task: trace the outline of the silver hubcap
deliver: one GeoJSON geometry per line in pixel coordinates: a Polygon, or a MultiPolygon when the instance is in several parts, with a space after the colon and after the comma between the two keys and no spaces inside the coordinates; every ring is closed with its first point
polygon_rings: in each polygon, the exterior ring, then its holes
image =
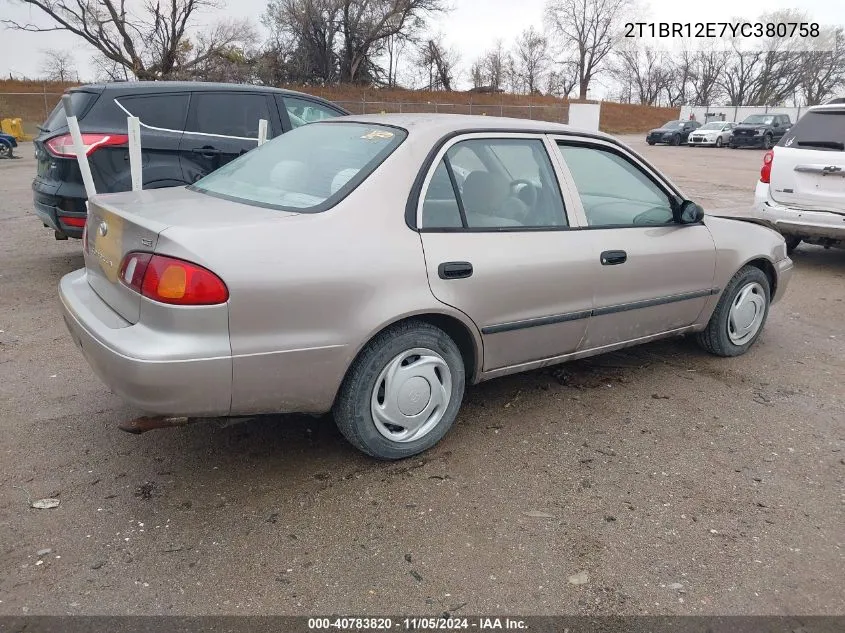
{"type": "Polygon", "coordinates": [[[434,429],[443,417],[451,398],[452,379],[448,364],[438,353],[426,348],[415,348],[403,352],[394,357],[381,372],[376,380],[371,399],[371,412],[376,427],[380,434],[393,442],[408,442],[419,439],[434,429]]]}
{"type": "Polygon", "coordinates": [[[728,337],[734,345],[743,345],[753,338],[759,330],[762,324],[766,308],[766,300],[765,293],[761,285],[755,281],[744,286],[735,297],[729,313],[728,324],[728,337]]]}

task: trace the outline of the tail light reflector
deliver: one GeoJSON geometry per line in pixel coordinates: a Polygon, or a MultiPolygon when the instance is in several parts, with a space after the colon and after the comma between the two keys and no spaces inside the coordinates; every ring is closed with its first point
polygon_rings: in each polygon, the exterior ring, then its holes
{"type": "Polygon", "coordinates": [[[770,150],[766,152],[763,158],[763,164],[761,168],[760,177],[760,181],[764,183],[770,183],[770,177],[772,166],[774,151],[770,150]]]}
{"type": "Polygon", "coordinates": [[[69,226],[80,228],[84,227],[86,224],[86,218],[82,217],[59,216],[59,217],[63,223],[69,226]]]}
{"type": "MultiPolygon", "coordinates": [[[[93,152],[102,147],[115,146],[123,146],[128,144],[128,136],[124,134],[86,133],[81,135],[86,156],[90,156],[93,152]]],[[[70,134],[64,134],[47,140],[45,144],[49,151],[54,155],[58,157],[75,158],[76,156],[72,138],[70,134]]]]}
{"type": "Polygon", "coordinates": [[[119,273],[120,282],[144,296],[159,302],[177,305],[212,305],[224,303],[229,299],[228,290],[223,281],[215,274],[203,267],[181,259],[141,252],[130,252],[123,259],[119,273]]]}

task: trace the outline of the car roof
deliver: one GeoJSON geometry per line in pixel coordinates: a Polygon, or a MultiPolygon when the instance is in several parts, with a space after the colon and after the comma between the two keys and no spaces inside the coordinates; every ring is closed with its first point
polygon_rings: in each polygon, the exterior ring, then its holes
{"type": "Polygon", "coordinates": [[[605,139],[612,142],[617,141],[608,134],[583,130],[561,123],[506,117],[436,113],[414,113],[400,114],[353,115],[327,120],[323,122],[355,122],[388,125],[402,128],[413,134],[425,133],[434,136],[446,136],[451,134],[481,132],[521,132],[577,135],[605,139]]]}
{"type": "Polygon", "coordinates": [[[829,102],[825,104],[808,107],[808,111],[838,111],[845,110],[845,99],[841,100],[837,100],[834,102],[829,102]]]}
{"type": "Polygon", "coordinates": [[[208,92],[223,91],[272,93],[298,96],[315,99],[325,100],[319,97],[300,92],[268,86],[244,84],[207,82],[175,81],[120,81],[114,82],[86,84],[73,87],[69,90],[94,90],[98,92],[126,92],[137,93],[148,92],[164,93],[171,92],[204,91],[208,92]]]}

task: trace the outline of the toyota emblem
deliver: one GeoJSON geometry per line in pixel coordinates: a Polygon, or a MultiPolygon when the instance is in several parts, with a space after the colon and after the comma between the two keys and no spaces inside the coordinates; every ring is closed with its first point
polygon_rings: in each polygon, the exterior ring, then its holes
{"type": "Polygon", "coordinates": [[[103,237],[107,236],[108,231],[108,227],[107,222],[103,221],[99,223],[98,230],[98,234],[103,237]]]}

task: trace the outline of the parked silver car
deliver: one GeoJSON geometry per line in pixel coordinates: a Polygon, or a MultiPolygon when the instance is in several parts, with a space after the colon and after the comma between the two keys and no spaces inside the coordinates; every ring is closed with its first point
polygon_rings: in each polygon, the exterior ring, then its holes
{"type": "Polygon", "coordinates": [[[774,231],[749,223],[708,216],[640,156],[609,136],[581,132],[559,124],[483,117],[423,114],[347,117],[302,126],[250,152],[187,187],[103,195],[91,198],[84,247],[86,268],[64,276],[59,290],[69,331],[96,373],[118,394],[142,410],[162,416],[241,416],[282,412],[333,413],[339,428],[354,446],[377,458],[396,459],[420,453],[441,439],[456,419],[466,384],[588,356],[655,339],[694,332],[707,350],[724,357],[744,353],[760,335],[771,303],[783,296],[792,268],[783,239],[774,231]]]}
{"type": "Polygon", "coordinates": [[[721,147],[729,143],[735,123],[726,121],[712,121],[705,124],[691,133],[688,138],[688,146],[706,146],[721,147]]]}

